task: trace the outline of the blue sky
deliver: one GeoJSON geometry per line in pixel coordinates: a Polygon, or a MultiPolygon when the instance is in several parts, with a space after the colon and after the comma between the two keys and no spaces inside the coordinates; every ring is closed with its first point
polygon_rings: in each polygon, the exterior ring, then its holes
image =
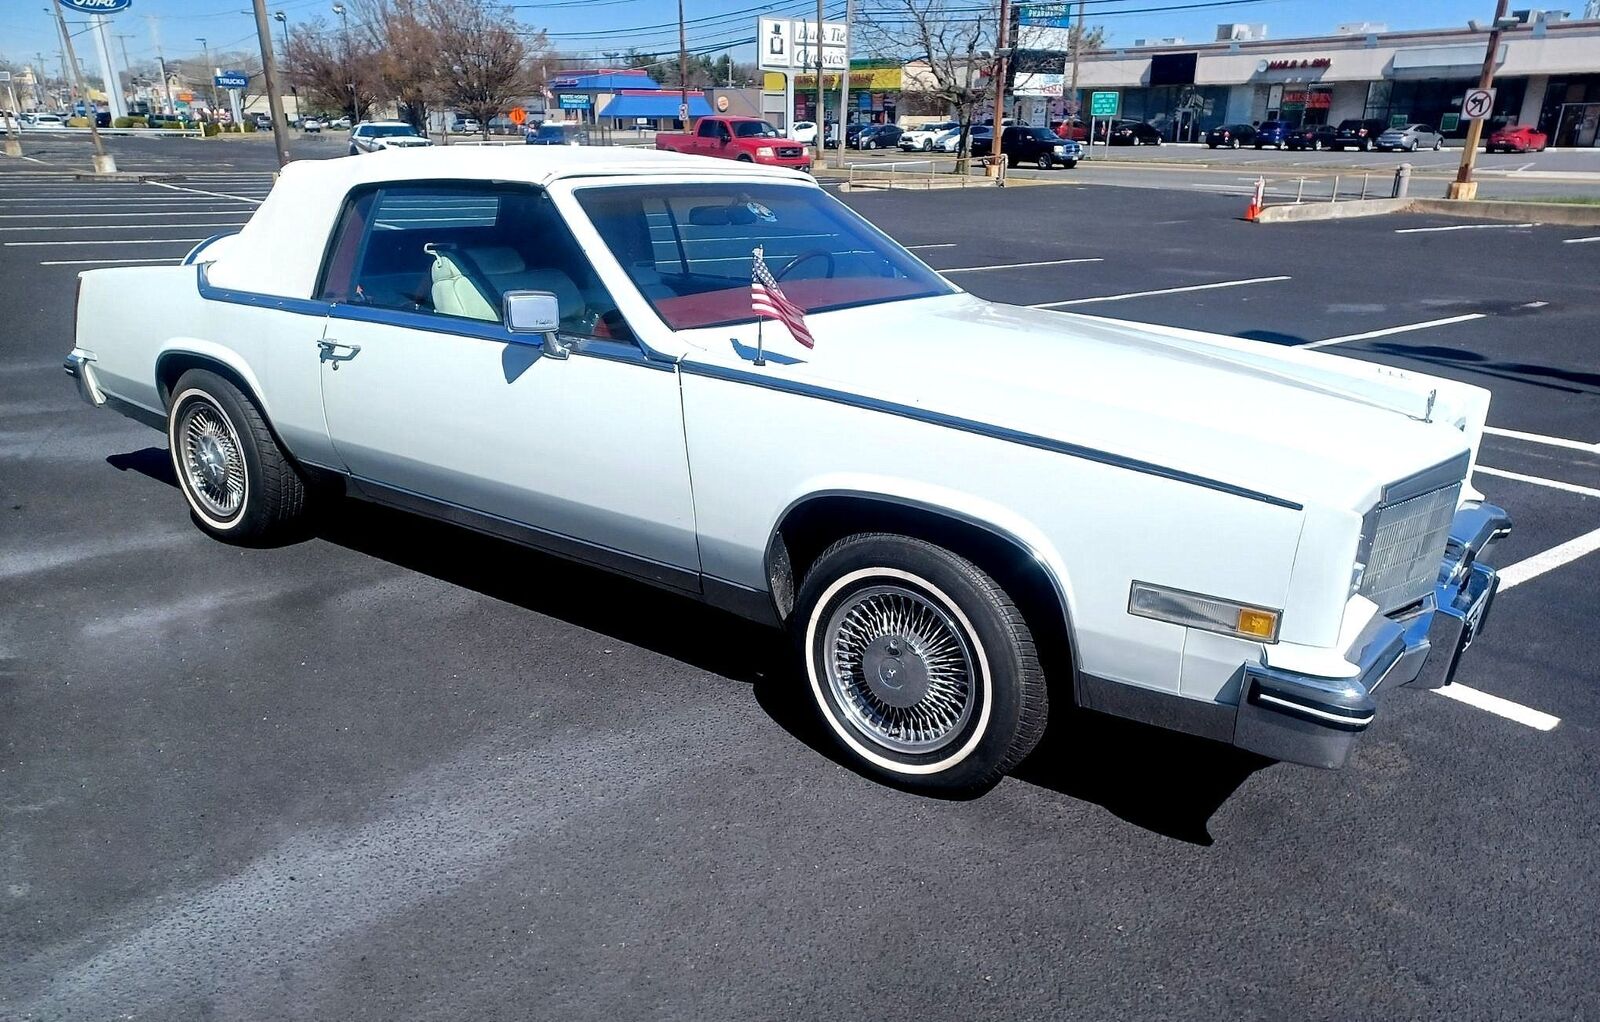
{"type": "MultiPolygon", "coordinates": [[[[1089,0],[1087,22],[1106,26],[1111,44],[1126,44],[1139,37],[1181,36],[1191,43],[1211,40],[1217,23],[1229,22],[1267,23],[1270,39],[1327,33],[1336,24],[1349,21],[1379,21],[1394,29],[1464,26],[1469,17],[1488,18],[1494,9],[1490,0],[1334,0],[1257,0],[1197,10],[1114,15],[1116,9],[1173,6],[1186,0],[1089,0]]],[[[559,49],[590,54],[612,49],[668,50],[676,47],[675,6],[672,0],[547,0],[543,3],[518,3],[519,15],[529,26],[549,29],[559,49]]],[[[199,53],[198,36],[205,36],[212,51],[237,50],[256,45],[249,0],[134,0],[131,9],[111,17],[114,32],[123,33],[130,58],[136,61],[155,56],[155,32],[168,59],[199,53]]],[[[0,56],[28,62],[40,51],[54,69],[57,45],[53,19],[44,12],[45,0],[0,0],[0,56]]],[[[686,0],[690,47],[733,41],[752,34],[759,0],[686,0]]],[[[284,10],[291,29],[317,16],[332,20],[329,0],[268,0],[268,11],[284,10]]],[[[765,6],[781,14],[815,12],[815,0],[773,0],[765,6]]],[[[93,68],[93,50],[87,38],[74,38],[82,62],[93,68]]],[[[735,58],[749,58],[751,47],[734,47],[735,58]]],[[[1563,6],[1581,10],[1583,0],[1571,0],[1563,6]]],[[[274,39],[280,38],[280,27],[274,22],[274,39]]],[[[843,0],[827,0],[831,9],[843,0]]],[[[83,17],[68,13],[69,22],[83,17]]]]}

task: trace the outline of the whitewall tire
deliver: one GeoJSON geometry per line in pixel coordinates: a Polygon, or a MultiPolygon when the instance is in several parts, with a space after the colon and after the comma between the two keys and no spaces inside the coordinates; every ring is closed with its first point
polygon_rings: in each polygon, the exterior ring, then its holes
{"type": "Polygon", "coordinates": [[[837,541],[815,561],[801,588],[794,619],[812,697],[831,734],[855,760],[870,771],[904,786],[943,790],[979,789],[992,785],[1033,750],[1042,735],[1048,710],[1045,682],[1029,628],[1013,601],[990,576],[971,562],[931,543],[894,534],[862,534],[837,541]]]}
{"type": "Polygon", "coordinates": [[[174,386],[169,404],[167,429],[170,452],[178,484],[197,524],[210,535],[234,543],[257,543],[283,538],[302,525],[306,514],[306,485],[279,445],[255,403],[227,379],[209,370],[196,369],[184,373],[174,386]]]}

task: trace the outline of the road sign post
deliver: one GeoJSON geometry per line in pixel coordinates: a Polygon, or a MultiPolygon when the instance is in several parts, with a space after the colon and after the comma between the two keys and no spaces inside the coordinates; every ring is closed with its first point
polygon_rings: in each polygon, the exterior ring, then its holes
{"type": "Polygon", "coordinates": [[[1497,0],[1494,22],[1488,34],[1486,51],[1477,88],[1468,90],[1463,100],[1461,116],[1469,122],[1457,177],[1448,187],[1447,198],[1470,200],[1476,198],[1477,184],[1471,177],[1485,119],[1492,114],[1494,101],[1493,78],[1503,25],[1516,23],[1508,18],[1508,0],[1497,0]]]}
{"type": "Polygon", "coordinates": [[[1097,91],[1090,94],[1090,117],[1087,142],[1092,151],[1095,140],[1097,123],[1102,117],[1108,121],[1107,142],[1109,146],[1109,121],[1117,116],[1120,110],[1120,93],[1112,91],[1097,91]]]}

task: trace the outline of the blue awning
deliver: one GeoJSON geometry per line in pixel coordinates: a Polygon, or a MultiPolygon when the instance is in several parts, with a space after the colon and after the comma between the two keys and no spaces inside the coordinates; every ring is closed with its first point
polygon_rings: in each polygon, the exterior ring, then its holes
{"type": "MultiPolygon", "coordinates": [[[[606,107],[599,112],[599,116],[610,118],[648,118],[657,119],[678,117],[681,93],[664,91],[657,95],[621,95],[614,97],[606,107]]],[[[688,101],[690,119],[712,115],[713,111],[704,96],[689,96],[688,101]]]]}

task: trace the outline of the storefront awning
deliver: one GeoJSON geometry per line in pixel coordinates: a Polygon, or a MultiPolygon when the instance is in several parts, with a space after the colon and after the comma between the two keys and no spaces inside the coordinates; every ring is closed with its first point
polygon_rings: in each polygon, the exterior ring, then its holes
{"type": "MultiPolygon", "coordinates": [[[[623,95],[615,97],[598,115],[603,117],[630,118],[678,118],[681,96],[679,92],[664,91],[655,95],[623,95]]],[[[690,119],[712,115],[713,111],[703,95],[692,95],[687,98],[690,119]]]]}

